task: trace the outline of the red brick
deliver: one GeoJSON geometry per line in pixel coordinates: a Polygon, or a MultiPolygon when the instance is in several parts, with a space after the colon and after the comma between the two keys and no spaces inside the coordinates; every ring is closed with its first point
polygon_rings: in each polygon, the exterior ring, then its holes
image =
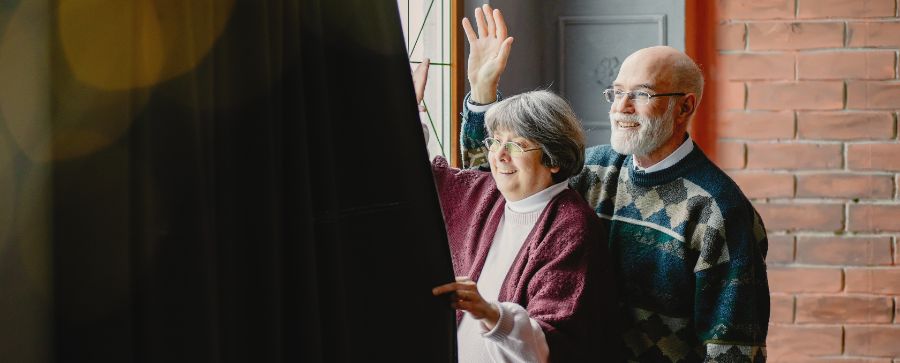
{"type": "Polygon", "coordinates": [[[747,143],[747,169],[833,169],[842,167],[843,158],[841,144],[811,144],[789,143],[747,143]]]}
{"type": "Polygon", "coordinates": [[[796,259],[798,263],[809,264],[844,265],[892,265],[891,248],[891,237],[803,237],[797,238],[797,255],[796,259]]]}
{"type": "Polygon", "coordinates": [[[747,109],[764,110],[786,110],[790,109],[803,110],[833,110],[844,109],[844,83],[839,81],[804,81],[802,82],[754,82],[748,83],[747,92],[747,109]]]}
{"type": "Polygon", "coordinates": [[[853,231],[881,232],[883,231],[900,232],[900,205],[882,205],[860,204],[852,204],[849,209],[849,217],[848,230],[853,231]]]}
{"type": "Polygon", "coordinates": [[[771,231],[794,231],[798,230],[819,231],[839,231],[843,229],[844,215],[844,209],[842,204],[783,204],[759,203],[754,205],[760,214],[767,229],[771,231]]]}
{"type": "Polygon", "coordinates": [[[717,133],[720,138],[749,139],[762,139],[766,140],[783,139],[792,139],[794,135],[794,117],[793,112],[788,111],[784,112],[746,112],[732,111],[730,112],[725,112],[723,117],[717,125],[717,133]]]}
{"type": "Polygon", "coordinates": [[[891,356],[896,357],[900,356],[900,326],[848,326],[845,326],[846,337],[845,338],[845,350],[847,354],[862,356],[891,356]]]}
{"type": "Polygon", "coordinates": [[[764,172],[733,172],[729,174],[732,178],[739,186],[743,193],[750,198],[776,198],[793,197],[794,193],[794,180],[792,174],[764,172]]]}
{"type": "Polygon", "coordinates": [[[767,268],[770,291],[780,293],[808,293],[812,292],[825,293],[833,293],[840,292],[842,288],[842,272],[840,268],[795,268],[771,266],[767,268]]]}
{"type": "Polygon", "coordinates": [[[799,0],[798,5],[798,18],[854,18],[877,17],[890,17],[895,15],[895,0],[857,0],[853,1],[841,0],[799,0]]]}
{"type": "Polygon", "coordinates": [[[797,121],[798,137],[802,139],[860,140],[871,139],[889,139],[894,137],[895,122],[892,114],[887,112],[830,112],[803,111],[798,112],[797,121]]]}
{"type": "MultiPolygon", "coordinates": [[[[767,352],[776,360],[809,356],[836,355],[841,354],[842,340],[842,331],[841,326],[808,326],[786,325],[770,325],[767,338],[767,352]]],[[[797,362],[796,359],[783,361],[797,362]]]]}
{"type": "Polygon", "coordinates": [[[730,19],[789,19],[794,18],[795,10],[795,4],[793,0],[757,0],[753,1],[733,0],[719,0],[719,13],[721,18],[730,19]]]}
{"type": "Polygon", "coordinates": [[[717,49],[722,50],[740,50],[745,48],[745,36],[746,32],[744,23],[728,23],[719,25],[717,36],[717,49]]]}
{"type": "Polygon", "coordinates": [[[745,85],[741,82],[720,82],[719,87],[717,87],[718,99],[720,103],[719,107],[723,110],[743,110],[745,107],[745,85]]]}
{"type": "Polygon", "coordinates": [[[856,295],[827,295],[823,296],[813,295],[798,295],[796,303],[796,323],[890,323],[893,317],[893,302],[892,297],[856,295]]]}
{"type": "Polygon", "coordinates": [[[726,54],[719,57],[721,68],[721,73],[727,80],[752,80],[756,79],[773,80],[794,79],[795,60],[793,54],[783,53],[772,53],[770,54],[726,54]]]}
{"type": "Polygon", "coordinates": [[[837,357],[839,358],[831,357],[811,357],[805,358],[789,357],[785,359],[778,357],[773,358],[770,354],[767,361],[770,363],[891,363],[891,358],[865,358],[837,357]]]}
{"type": "Polygon", "coordinates": [[[900,22],[872,22],[850,23],[848,30],[848,47],[890,47],[895,48],[900,47],[900,37],[896,36],[900,33],[900,22]]]}
{"type": "Polygon", "coordinates": [[[892,198],[894,193],[893,178],[889,175],[868,175],[846,174],[803,174],[797,176],[797,197],[854,198],[866,198],[875,199],[892,198]]]}
{"type": "Polygon", "coordinates": [[[745,165],[745,147],[743,143],[731,142],[718,142],[716,151],[715,160],[716,164],[723,169],[742,169],[745,165]]]}
{"type": "Polygon", "coordinates": [[[847,109],[896,109],[900,108],[900,82],[896,81],[849,81],[847,84],[847,109]]]}
{"type": "Polygon", "coordinates": [[[900,171],[900,143],[883,143],[879,144],[852,144],[848,145],[848,168],[855,170],[892,171],[900,171]]]}
{"type": "MultiPolygon", "coordinates": [[[[896,190],[895,194],[895,198],[900,198],[900,174],[898,174],[895,179],[895,188],[896,190]]],[[[897,262],[900,262],[900,260],[897,260],[897,262]]]]}
{"type": "Polygon", "coordinates": [[[895,72],[895,53],[891,51],[847,51],[800,53],[797,57],[798,79],[893,79],[895,72]]]}
{"type": "Polygon", "coordinates": [[[900,267],[893,267],[889,268],[846,268],[846,291],[853,292],[877,294],[896,295],[900,294],[900,267]]]}
{"type": "Polygon", "coordinates": [[[770,265],[782,263],[789,263],[794,261],[794,255],[795,251],[794,242],[794,235],[768,235],[768,249],[766,259],[766,263],[770,265]]]}
{"type": "Polygon", "coordinates": [[[844,24],[838,22],[816,23],[790,22],[761,22],[761,23],[748,23],[748,44],[750,50],[791,50],[825,48],[842,48],[844,44],[844,24]]]}
{"type": "Polygon", "coordinates": [[[772,294],[770,297],[770,322],[777,323],[791,323],[794,319],[794,299],[793,295],[772,294]]]}

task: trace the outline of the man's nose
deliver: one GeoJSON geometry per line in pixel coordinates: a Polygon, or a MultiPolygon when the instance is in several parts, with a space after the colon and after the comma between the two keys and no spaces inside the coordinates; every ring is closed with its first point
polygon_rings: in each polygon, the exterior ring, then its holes
{"type": "Polygon", "coordinates": [[[614,99],[614,100],[611,104],[610,112],[629,113],[633,113],[634,111],[635,101],[629,97],[631,95],[623,95],[622,97],[614,99]]]}

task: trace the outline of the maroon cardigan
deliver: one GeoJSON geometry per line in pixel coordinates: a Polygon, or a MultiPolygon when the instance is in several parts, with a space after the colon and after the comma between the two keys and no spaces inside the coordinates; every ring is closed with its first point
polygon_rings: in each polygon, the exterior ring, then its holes
{"type": "MultiPolygon", "coordinates": [[[[566,189],[553,198],[544,209],[513,263],[499,292],[499,301],[519,303],[541,325],[548,343],[551,361],[558,362],[595,361],[611,354],[609,336],[615,332],[611,321],[615,298],[615,286],[612,279],[607,246],[608,230],[579,194],[571,189],[566,189]]],[[[458,276],[469,276],[474,282],[478,279],[504,210],[505,202],[489,172],[450,168],[444,158],[436,157],[432,166],[448,234],[454,272],[458,276]]],[[[462,315],[457,311],[458,323],[462,315]]]]}

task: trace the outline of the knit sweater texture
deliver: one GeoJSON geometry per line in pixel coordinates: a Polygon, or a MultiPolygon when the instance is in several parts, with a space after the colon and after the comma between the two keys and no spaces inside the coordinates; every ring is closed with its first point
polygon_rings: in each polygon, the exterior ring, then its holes
{"type": "MultiPolygon", "coordinates": [[[[606,245],[598,242],[606,238],[606,228],[579,194],[567,188],[551,199],[539,217],[510,268],[499,292],[498,301],[515,303],[525,308],[529,316],[541,325],[549,348],[550,362],[581,362],[615,348],[601,343],[614,331],[610,327],[616,302],[615,287],[610,274],[609,257],[606,245]]],[[[477,282],[505,207],[505,200],[500,193],[490,173],[474,170],[451,169],[444,158],[437,157],[432,164],[435,179],[447,229],[454,271],[457,276],[468,276],[477,282]]],[[[458,312],[458,322],[462,315],[458,312]]]]}
{"type": "MultiPolygon", "coordinates": [[[[620,297],[619,352],[627,362],[765,362],[765,344],[769,315],[769,293],[764,259],[767,251],[767,239],[763,222],[751,204],[732,180],[706,157],[695,143],[693,151],[672,167],[650,173],[635,170],[632,156],[618,154],[608,144],[587,149],[584,170],[570,180],[570,186],[584,197],[609,228],[608,242],[620,297]]],[[[472,113],[465,108],[461,142],[469,163],[478,163],[483,152],[474,141],[484,138],[483,113],[472,113]]],[[[592,361],[605,361],[601,356],[592,361]]]]}

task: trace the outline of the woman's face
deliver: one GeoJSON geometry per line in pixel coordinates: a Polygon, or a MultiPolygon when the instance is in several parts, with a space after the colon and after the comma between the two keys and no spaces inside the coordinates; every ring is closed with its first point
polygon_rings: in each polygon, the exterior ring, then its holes
{"type": "MultiPolygon", "coordinates": [[[[541,163],[542,150],[527,151],[515,156],[511,155],[505,147],[500,147],[495,151],[489,151],[488,159],[493,177],[499,190],[508,201],[518,201],[545,189],[553,184],[552,174],[559,171],[559,167],[547,167],[541,163]]],[[[507,142],[511,141],[521,146],[525,150],[540,147],[537,143],[518,136],[511,132],[503,130],[493,132],[492,137],[500,141],[501,145],[507,142]]]]}

